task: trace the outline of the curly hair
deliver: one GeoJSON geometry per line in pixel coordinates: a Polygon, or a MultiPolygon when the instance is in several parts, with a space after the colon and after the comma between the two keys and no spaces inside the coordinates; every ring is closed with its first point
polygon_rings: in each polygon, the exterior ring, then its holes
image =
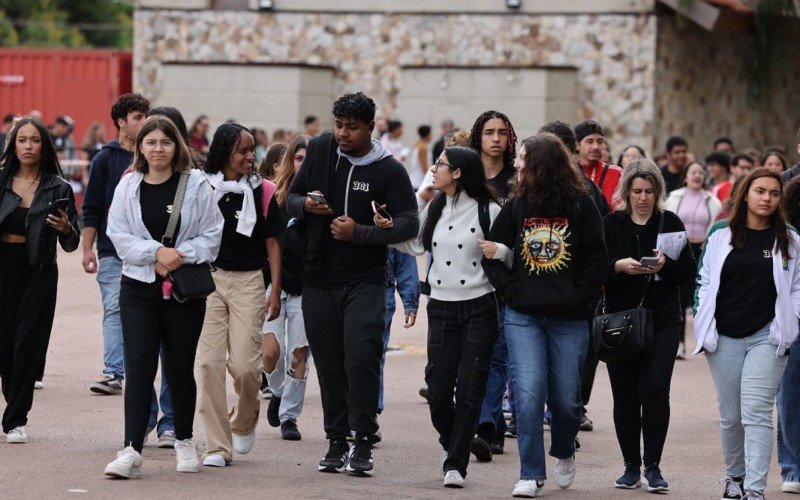
{"type": "Polygon", "coordinates": [[[481,114],[476,120],[471,130],[469,147],[475,150],[480,155],[482,151],[481,146],[481,141],[484,124],[492,119],[497,118],[503,120],[507,128],[507,147],[503,154],[504,162],[504,166],[508,166],[513,167],[514,159],[516,152],[516,147],[517,137],[510,121],[506,115],[496,110],[490,110],[481,114]]]}
{"type": "Polygon", "coordinates": [[[587,193],[587,189],[577,169],[572,166],[569,152],[558,137],[550,133],[541,133],[523,141],[522,145],[525,149],[524,165],[521,171],[521,181],[516,184],[514,195],[527,200],[528,207],[535,214],[542,217],[571,216],[577,209],[579,197],[587,193]]]}
{"type": "Polygon", "coordinates": [[[241,139],[241,133],[244,132],[252,135],[250,129],[238,123],[225,123],[217,128],[210,145],[205,168],[206,172],[212,174],[219,172],[227,165],[233,152],[236,150],[241,139]]]}
{"type": "Polygon", "coordinates": [[[332,108],[332,113],[335,118],[349,118],[356,119],[368,124],[374,120],[377,107],[373,99],[362,92],[344,94],[335,101],[332,108]]]}
{"type": "Polygon", "coordinates": [[[129,113],[137,111],[147,114],[150,108],[150,101],[140,94],[136,93],[130,93],[121,95],[111,108],[111,117],[115,127],[119,130],[118,119],[126,120],[129,113]]]}

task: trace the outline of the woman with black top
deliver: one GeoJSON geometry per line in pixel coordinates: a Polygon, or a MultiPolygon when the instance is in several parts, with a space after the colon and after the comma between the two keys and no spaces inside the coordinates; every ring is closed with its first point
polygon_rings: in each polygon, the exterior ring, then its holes
{"type": "Polygon", "coordinates": [[[684,225],[677,215],[664,209],[664,180],[656,164],[648,158],[638,158],[631,161],[624,171],[615,195],[622,205],[605,217],[603,223],[609,266],[605,286],[605,313],[612,313],[636,308],[644,298],[643,306],[653,311],[654,343],[652,351],[633,360],[607,363],[614,401],[614,422],[625,465],[625,473],[614,483],[617,488],[633,489],[643,484],[650,493],[668,491],[668,485],[661,474],[659,466],[668,429],[670,414],[669,393],[676,352],[682,329],[682,319],[679,289],[692,283],[696,264],[691,249],[686,241],[678,254],[667,255],[657,248],[658,233],[665,233],[672,237],[685,233],[684,225]],[[657,264],[648,266],[640,264],[641,258],[658,256],[657,264]],[[640,440],[644,442],[644,456],[640,450],[640,440]],[[639,472],[644,461],[644,474],[639,472]]]}
{"type": "Polygon", "coordinates": [[[781,175],[761,167],[747,176],[736,191],[732,215],[712,226],[700,260],[695,306],[695,336],[697,343],[695,353],[704,352],[716,387],[723,451],[726,469],[723,499],[763,499],[771,460],[773,437],[773,408],[776,394],[786,365],[790,347],[797,340],[800,309],[800,238],[794,229],[788,227],[784,216],[781,175]]]}
{"type": "Polygon", "coordinates": [[[275,197],[281,218],[281,226],[287,229],[279,235],[282,264],[280,279],[280,313],[275,319],[264,324],[263,331],[263,359],[268,381],[273,393],[267,411],[268,423],[274,427],[280,426],[282,438],[288,440],[301,440],[301,435],[296,425],[304,404],[310,356],[302,313],[302,236],[299,231],[300,223],[289,215],[286,205],[286,195],[295,175],[303,162],[310,137],[304,134],[298,134],[289,143],[278,170],[275,197]]]}
{"type": "Polygon", "coordinates": [[[6,407],[1,420],[7,443],[27,443],[27,415],[32,407],[34,384],[44,364],[55,312],[58,271],[56,263],[56,241],[68,252],[75,251],[79,242],[76,210],[72,189],[63,178],[54,146],[44,125],[36,119],[24,118],[15,124],[8,136],[7,145],[0,156],[0,375],[6,407]]]}
{"type": "Polygon", "coordinates": [[[139,477],[142,462],[141,453],[152,400],[152,387],[158,366],[159,348],[163,345],[163,368],[168,380],[175,422],[177,470],[181,472],[197,472],[199,463],[192,435],[196,398],[196,387],[193,371],[196,351],[206,309],[206,299],[197,299],[180,302],[170,295],[169,274],[184,264],[212,263],[217,258],[224,221],[213,195],[213,190],[204,173],[191,168],[191,155],[176,126],[165,116],[151,116],[144,122],[136,138],[132,171],[122,177],[115,191],[108,218],[107,233],[123,262],[120,297],[120,310],[125,351],[126,388],[125,393],[125,447],[105,469],[106,475],[121,478],[139,477]],[[163,242],[179,183],[183,175],[188,180],[173,241],[163,242]]]}
{"type": "Polygon", "coordinates": [[[520,449],[520,477],[513,490],[513,496],[531,497],[540,495],[546,475],[542,413],[546,400],[553,414],[551,456],[556,457],[555,482],[561,488],[569,488],[575,476],[575,440],[581,420],[582,405],[580,376],[589,343],[588,319],[605,275],[607,256],[603,239],[600,215],[563,143],[553,134],[543,133],[524,141],[517,160],[519,180],[512,199],[504,205],[492,228],[490,239],[498,248],[487,257],[501,260],[483,260],[483,266],[492,284],[506,303],[504,327],[509,356],[509,366],[514,390],[518,441],[520,449]]]}
{"type": "Polygon", "coordinates": [[[282,229],[279,210],[274,198],[270,198],[268,207],[264,207],[262,179],[254,172],[255,141],[249,130],[237,123],[225,123],[216,130],[208,154],[206,172],[225,221],[220,251],[214,263],[213,278],[217,289],[208,297],[205,319],[197,353],[196,368],[199,387],[199,413],[203,418],[206,434],[206,456],[203,462],[205,466],[224,467],[232,461],[234,451],[240,454],[249,453],[253,447],[260,408],[261,356],[261,331],[266,311],[269,321],[278,315],[280,308],[280,251],[277,235],[282,229]],[[232,410],[228,409],[225,379],[226,368],[230,372],[238,399],[232,410]],[[264,303],[265,285],[263,273],[268,257],[273,291],[264,303]]]}

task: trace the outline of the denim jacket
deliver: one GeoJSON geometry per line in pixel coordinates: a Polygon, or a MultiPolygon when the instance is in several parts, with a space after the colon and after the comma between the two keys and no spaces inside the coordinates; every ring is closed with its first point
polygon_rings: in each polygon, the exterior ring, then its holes
{"type": "MultiPolygon", "coordinates": [[[[139,172],[130,172],[121,179],[115,191],[108,218],[107,234],[112,241],[123,264],[122,274],[136,280],[152,284],[155,280],[156,251],[165,245],[152,238],[143,221],[139,195],[143,174],[139,172]]],[[[184,260],[185,264],[212,263],[216,258],[220,247],[224,220],[213,195],[213,189],[202,171],[192,169],[186,189],[185,197],[181,212],[181,222],[176,241],[175,248],[185,255],[184,260]]]]}
{"type": "Polygon", "coordinates": [[[418,268],[416,260],[414,256],[397,251],[389,247],[388,252],[387,281],[388,286],[396,288],[402,300],[405,313],[416,313],[418,310],[420,294],[418,268]]]}

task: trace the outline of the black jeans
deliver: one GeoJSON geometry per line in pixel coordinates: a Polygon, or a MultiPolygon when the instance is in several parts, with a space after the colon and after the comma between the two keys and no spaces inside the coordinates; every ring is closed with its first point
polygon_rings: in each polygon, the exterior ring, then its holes
{"type": "Polygon", "coordinates": [[[426,367],[425,376],[428,387],[428,399],[432,422],[440,437],[439,442],[448,454],[443,466],[444,471],[456,469],[465,477],[472,442],[485,393],[495,342],[498,336],[498,305],[493,292],[475,299],[453,302],[430,299],[427,306],[428,322],[428,363],[426,367]],[[452,398],[455,389],[455,406],[452,398]]]}
{"type": "Polygon", "coordinates": [[[644,440],[644,466],[659,464],[668,430],[670,415],[670,386],[679,338],[683,324],[677,324],[657,329],[654,334],[655,339],[653,352],[637,360],[624,362],[606,363],[612,389],[614,405],[613,415],[616,432],[625,463],[641,466],[640,437],[644,440]]]}
{"type": "Polygon", "coordinates": [[[0,243],[0,377],[2,381],[2,391],[6,404],[2,419],[3,432],[7,433],[16,427],[26,425],[28,414],[32,406],[35,382],[43,365],[50,338],[55,310],[58,275],[57,267],[53,266],[39,270],[30,268],[25,244],[0,243]]]}
{"type": "MultiPolygon", "coordinates": [[[[586,412],[586,406],[588,405],[592,391],[598,365],[599,361],[594,347],[593,342],[589,342],[587,353],[581,372],[581,396],[584,415],[586,412]]],[[[591,333],[593,326],[593,320],[589,320],[589,330],[591,333]]]]}
{"type": "Polygon", "coordinates": [[[168,387],[173,409],[176,439],[183,440],[192,438],[196,399],[196,386],[194,376],[194,364],[196,351],[203,324],[206,306],[205,299],[179,303],[173,298],[166,300],[162,299],[161,280],[151,284],[139,282],[123,276],[120,293],[120,310],[124,348],[126,386],[124,395],[125,405],[125,444],[141,452],[150,415],[153,396],[153,384],[159,363],[159,351],[163,345],[162,372],[169,381],[168,387]]]}
{"type": "Polygon", "coordinates": [[[303,290],[302,301],[303,317],[310,349],[314,359],[320,386],[325,431],[328,439],[344,439],[352,430],[358,435],[372,435],[378,431],[377,412],[381,370],[380,363],[383,352],[383,338],[386,310],[386,285],[382,283],[360,283],[353,286],[331,289],[322,289],[306,285],[303,290]]]}

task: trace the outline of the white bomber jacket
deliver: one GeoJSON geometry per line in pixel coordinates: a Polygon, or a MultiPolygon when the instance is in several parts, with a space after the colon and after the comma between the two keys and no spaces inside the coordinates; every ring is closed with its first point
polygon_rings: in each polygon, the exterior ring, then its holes
{"type": "MultiPolygon", "coordinates": [[[[108,216],[107,233],[123,263],[122,273],[130,278],[147,283],[155,282],[156,251],[165,245],[153,239],[143,222],[139,195],[143,174],[135,171],[123,176],[116,188],[108,216]]],[[[211,263],[215,261],[221,244],[224,219],[215,200],[212,187],[201,170],[191,169],[180,217],[180,226],[174,247],[185,255],[184,260],[185,264],[211,263]]]]}
{"type": "MultiPolygon", "coordinates": [[[[717,348],[718,334],[715,317],[716,300],[719,290],[722,268],[727,257],[731,250],[731,232],[727,221],[719,221],[711,227],[705,247],[700,257],[695,295],[695,304],[694,335],[697,342],[694,355],[702,351],[715,352],[717,348]]],[[[776,245],[772,252],[773,258],[773,276],[777,293],[775,308],[775,317],[770,326],[770,342],[777,347],[776,355],[781,356],[798,338],[798,317],[800,317],[800,237],[795,229],[790,227],[789,232],[790,237],[789,250],[792,259],[784,260],[776,245]]]]}

